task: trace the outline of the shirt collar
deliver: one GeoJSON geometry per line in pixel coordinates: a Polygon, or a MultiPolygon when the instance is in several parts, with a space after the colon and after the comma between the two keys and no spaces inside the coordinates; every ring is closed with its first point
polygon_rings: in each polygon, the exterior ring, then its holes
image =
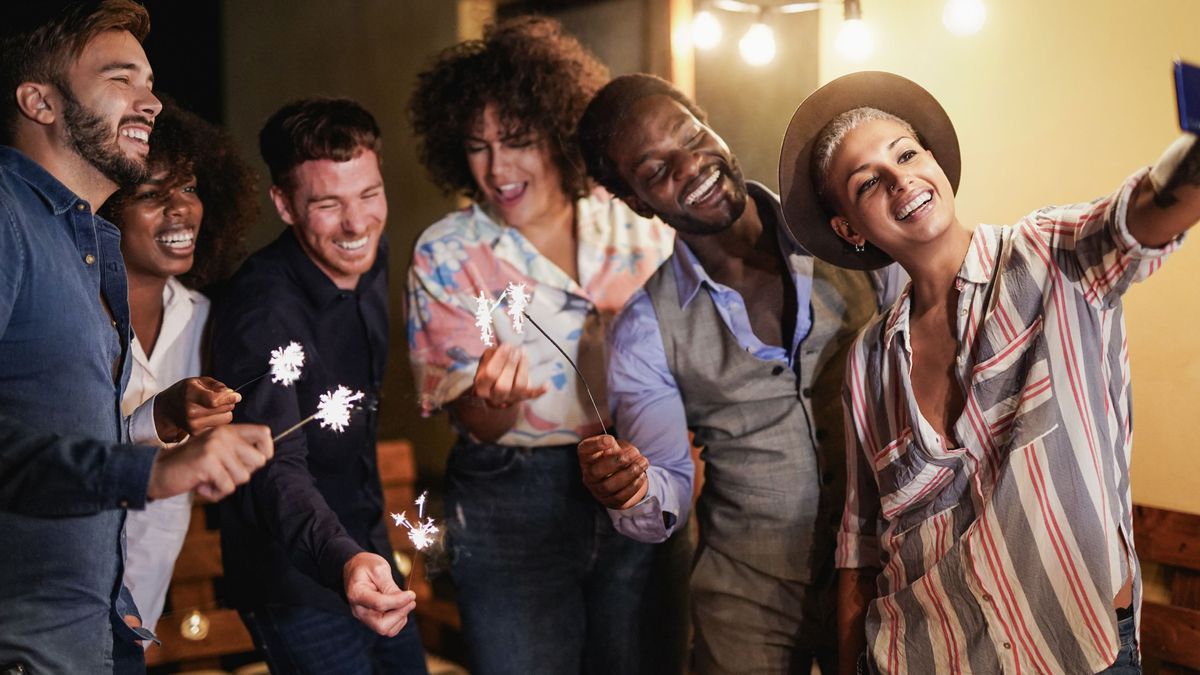
{"type": "MultiPolygon", "coordinates": [[[[798,262],[792,256],[812,257],[796,240],[786,225],[783,216],[779,198],[765,186],[755,181],[746,181],[748,196],[754,199],[764,220],[771,219],[775,227],[780,248],[793,274],[797,272],[794,265],[798,262]]],[[[681,237],[676,236],[674,247],[674,254],[671,258],[681,308],[686,308],[702,286],[706,284],[711,288],[716,288],[718,284],[711,278],[681,237]]]]}
{"type": "MultiPolygon", "coordinates": [[[[981,224],[974,230],[964,259],[956,276],[956,288],[961,289],[967,284],[983,285],[990,283],[996,266],[996,261],[1000,246],[1000,234],[997,228],[981,224]]],[[[884,330],[884,349],[890,349],[895,334],[907,331],[910,308],[911,280],[906,286],[888,313],[884,330]]]]}
{"type": "Polygon", "coordinates": [[[295,275],[297,282],[309,297],[315,307],[321,308],[325,306],[344,294],[352,293],[356,295],[369,286],[382,271],[386,263],[388,252],[386,237],[381,235],[374,264],[367,272],[362,275],[353,291],[342,290],[315,264],[301,247],[291,226],[287,226],[277,240],[285,262],[295,275]]]}
{"type": "Polygon", "coordinates": [[[8,169],[27,183],[44,199],[56,215],[61,215],[82,200],[39,164],[17,149],[6,146],[0,146],[0,166],[8,169]]]}

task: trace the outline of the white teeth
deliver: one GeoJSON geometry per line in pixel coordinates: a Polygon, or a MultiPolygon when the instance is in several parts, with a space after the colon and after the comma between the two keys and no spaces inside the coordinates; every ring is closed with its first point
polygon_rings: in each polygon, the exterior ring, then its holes
{"type": "Polygon", "coordinates": [[[694,190],[685,198],[685,204],[690,206],[698,202],[716,183],[720,177],[720,170],[714,169],[707,179],[706,179],[694,190]]]}
{"type": "Polygon", "coordinates": [[[501,196],[506,196],[507,194],[521,189],[523,183],[507,183],[509,184],[500,185],[496,187],[497,192],[501,194],[501,196]]]}
{"type": "Polygon", "coordinates": [[[369,239],[369,236],[364,236],[358,240],[334,242],[336,245],[344,250],[350,251],[357,250],[365,246],[369,239]]]}
{"type": "Polygon", "coordinates": [[[155,241],[170,248],[180,249],[189,247],[194,243],[195,235],[193,231],[178,231],[155,237],[155,241]]]}
{"type": "Polygon", "coordinates": [[[914,211],[932,199],[932,194],[928,192],[924,192],[906,204],[897,212],[896,216],[898,220],[902,220],[908,217],[914,211]]]}
{"type": "Polygon", "coordinates": [[[121,135],[143,142],[143,143],[148,142],[149,136],[149,132],[142,129],[134,129],[121,129],[121,135]]]}

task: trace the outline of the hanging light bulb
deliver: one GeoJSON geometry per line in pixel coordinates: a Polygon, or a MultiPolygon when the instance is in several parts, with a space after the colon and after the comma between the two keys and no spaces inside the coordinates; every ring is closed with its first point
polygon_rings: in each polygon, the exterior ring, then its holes
{"type": "Polygon", "coordinates": [[[861,8],[858,0],[844,0],[844,21],[835,40],[835,48],[846,59],[852,61],[863,61],[873,52],[874,42],[871,30],[863,21],[861,17],[861,8]]]}
{"type": "Polygon", "coordinates": [[[762,66],[771,62],[776,55],[776,44],[773,31],[766,23],[756,22],[748,30],[739,42],[739,51],[747,63],[756,66],[762,66]]]}
{"type": "Polygon", "coordinates": [[[722,35],[721,25],[714,14],[709,11],[700,11],[694,16],[691,26],[691,38],[694,46],[700,49],[705,50],[713,48],[720,42],[722,35]]]}
{"type": "Polygon", "coordinates": [[[955,35],[966,36],[976,33],[981,29],[986,19],[986,7],[981,0],[948,0],[942,17],[945,27],[955,35]]]}

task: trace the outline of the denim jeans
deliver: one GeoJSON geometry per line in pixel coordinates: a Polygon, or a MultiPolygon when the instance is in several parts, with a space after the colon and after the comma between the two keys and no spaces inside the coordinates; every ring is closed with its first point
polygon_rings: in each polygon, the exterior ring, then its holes
{"type": "Polygon", "coordinates": [[[413,615],[399,634],[390,638],[379,635],[353,617],[309,607],[271,605],[251,611],[240,611],[242,620],[265,659],[273,675],[370,675],[375,674],[428,675],[419,633],[413,615]]]}
{"type": "Polygon", "coordinates": [[[1103,671],[1098,675],[1140,675],[1142,671],[1136,633],[1135,620],[1133,616],[1118,619],[1118,634],[1120,648],[1116,659],[1110,667],[1103,671]]]}
{"type": "Polygon", "coordinates": [[[574,446],[527,448],[461,442],[452,450],[447,469],[446,513],[452,577],[456,585],[466,641],[471,652],[473,675],[507,674],[532,675],[571,675],[579,673],[618,675],[638,672],[639,606],[652,560],[653,547],[616,534],[608,515],[583,486],[574,446]]]}

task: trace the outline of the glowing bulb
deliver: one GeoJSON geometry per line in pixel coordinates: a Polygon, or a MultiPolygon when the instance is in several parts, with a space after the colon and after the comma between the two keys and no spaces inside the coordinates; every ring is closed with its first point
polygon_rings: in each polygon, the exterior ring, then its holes
{"type": "Polygon", "coordinates": [[[874,46],[873,36],[869,27],[860,19],[849,19],[844,21],[835,42],[835,48],[845,58],[851,61],[863,61],[873,52],[874,46]]]}
{"type": "Polygon", "coordinates": [[[948,0],[943,15],[943,22],[946,28],[955,35],[966,36],[976,33],[981,29],[986,19],[986,7],[981,0],[948,0]]]}
{"type": "Polygon", "coordinates": [[[712,12],[706,11],[701,11],[694,16],[691,27],[691,38],[695,47],[704,50],[711,49],[719,43],[722,36],[722,29],[720,23],[712,12]]]}
{"type": "Polygon", "coordinates": [[[772,29],[764,23],[754,23],[739,42],[739,50],[743,58],[751,65],[762,66],[771,62],[776,54],[776,44],[772,29]]]}

